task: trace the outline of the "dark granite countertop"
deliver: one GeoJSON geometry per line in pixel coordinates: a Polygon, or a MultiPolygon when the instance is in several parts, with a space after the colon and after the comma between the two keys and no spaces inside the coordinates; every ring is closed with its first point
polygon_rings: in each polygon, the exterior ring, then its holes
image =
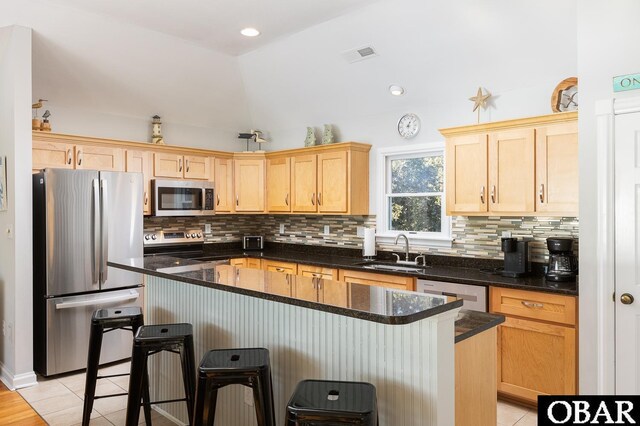
{"type": "MultiPolygon", "coordinates": [[[[493,271],[500,265],[502,261],[431,255],[426,257],[428,267],[424,268],[419,272],[386,271],[370,268],[362,257],[356,255],[361,251],[334,247],[324,247],[270,243],[261,251],[244,251],[235,244],[214,244],[204,245],[207,252],[207,259],[226,259],[242,257],[260,258],[334,268],[355,270],[385,274],[411,276],[421,279],[475,285],[504,287],[525,290],[539,291],[574,296],[578,296],[578,281],[572,282],[550,282],[545,280],[543,274],[539,272],[533,273],[526,277],[518,278],[505,277],[493,271]]],[[[389,253],[379,253],[383,262],[393,262],[383,257],[389,257],[389,253]]]]}
{"type": "Polygon", "coordinates": [[[505,321],[505,316],[498,314],[493,314],[482,312],[462,309],[459,313],[455,323],[455,343],[458,343],[489,329],[497,326],[505,321]]]}
{"type": "MultiPolygon", "coordinates": [[[[183,282],[298,306],[385,324],[398,325],[407,324],[446,312],[462,306],[462,300],[447,296],[431,295],[388,288],[327,280],[245,268],[238,268],[228,265],[221,265],[167,256],[158,255],[141,258],[132,258],[107,262],[110,266],[183,282]],[[317,300],[321,290],[326,294],[340,295],[337,300],[328,305],[317,300]],[[302,289],[311,290],[315,298],[304,298],[302,289]]],[[[238,257],[234,254],[221,257],[238,257]]]]}

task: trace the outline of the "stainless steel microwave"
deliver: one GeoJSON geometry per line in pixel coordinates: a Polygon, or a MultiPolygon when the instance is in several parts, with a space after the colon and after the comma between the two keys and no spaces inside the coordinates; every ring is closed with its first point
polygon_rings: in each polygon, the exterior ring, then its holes
{"type": "Polygon", "coordinates": [[[156,216],[196,216],[213,215],[215,212],[214,201],[214,183],[205,181],[171,180],[163,180],[155,179],[151,181],[152,185],[152,214],[156,216]]]}

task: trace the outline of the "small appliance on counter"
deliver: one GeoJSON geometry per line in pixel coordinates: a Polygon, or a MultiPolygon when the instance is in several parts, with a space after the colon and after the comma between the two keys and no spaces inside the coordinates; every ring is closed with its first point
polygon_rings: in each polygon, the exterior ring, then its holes
{"type": "Polygon", "coordinates": [[[524,276],[530,272],[529,247],[529,241],[525,240],[519,240],[513,237],[503,237],[501,240],[501,248],[504,253],[504,268],[501,274],[507,277],[520,277],[524,276]]]}
{"type": "Polygon", "coordinates": [[[547,245],[549,252],[549,262],[547,272],[545,276],[546,280],[551,281],[562,282],[575,281],[578,270],[577,260],[573,252],[573,238],[551,237],[547,239],[547,245]]]}
{"type": "Polygon", "coordinates": [[[264,237],[262,236],[244,236],[243,239],[243,250],[262,250],[264,247],[264,237]]]}

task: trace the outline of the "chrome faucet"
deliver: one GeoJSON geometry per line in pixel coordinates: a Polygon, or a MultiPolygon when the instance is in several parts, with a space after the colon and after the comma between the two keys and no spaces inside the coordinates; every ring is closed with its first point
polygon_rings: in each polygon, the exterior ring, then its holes
{"type": "MultiPolygon", "coordinates": [[[[402,236],[405,240],[405,262],[409,262],[409,242],[408,238],[405,234],[401,233],[402,234],[398,234],[395,240],[394,244],[398,245],[398,241],[402,236]]],[[[399,255],[397,261],[399,262],[399,255]]]]}

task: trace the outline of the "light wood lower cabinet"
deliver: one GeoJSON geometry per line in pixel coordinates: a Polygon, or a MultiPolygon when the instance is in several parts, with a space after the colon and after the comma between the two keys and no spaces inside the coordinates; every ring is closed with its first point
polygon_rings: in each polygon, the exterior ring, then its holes
{"type": "Polygon", "coordinates": [[[490,425],[497,425],[497,388],[495,379],[497,355],[496,346],[496,327],[455,344],[455,426],[490,425]]]}
{"type": "Polygon", "coordinates": [[[229,260],[231,266],[242,268],[262,269],[261,259],[255,258],[234,258],[229,260]]]}
{"type": "Polygon", "coordinates": [[[574,395],[577,390],[577,360],[576,297],[528,291],[491,287],[490,312],[505,314],[506,320],[498,329],[497,389],[500,394],[533,404],[537,404],[537,396],[550,394],[563,395],[574,395]]]}
{"type": "Polygon", "coordinates": [[[343,282],[338,281],[339,274],[337,269],[317,266],[298,264],[298,275],[313,279],[305,282],[296,282],[295,295],[306,300],[316,301],[334,306],[348,307],[349,301],[348,284],[343,282]]]}
{"type": "Polygon", "coordinates": [[[262,269],[266,271],[274,272],[278,272],[287,274],[296,275],[297,273],[297,263],[283,262],[263,259],[262,264],[262,269]]]}
{"type": "Polygon", "coordinates": [[[331,280],[338,281],[338,270],[333,268],[329,268],[318,266],[306,265],[302,264],[298,264],[298,275],[314,278],[318,278],[331,280]]]}
{"type": "Polygon", "coordinates": [[[340,270],[338,280],[343,282],[378,286],[390,288],[414,291],[416,278],[410,277],[373,273],[348,270],[340,270]]]}

